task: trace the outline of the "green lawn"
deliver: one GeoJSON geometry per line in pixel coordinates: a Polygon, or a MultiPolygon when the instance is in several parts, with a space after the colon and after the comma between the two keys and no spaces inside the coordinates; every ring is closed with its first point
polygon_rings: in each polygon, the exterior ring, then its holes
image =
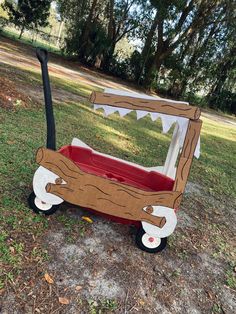
{"type": "Polygon", "coordinates": [[[32,38],[27,34],[23,34],[20,40],[19,37],[19,33],[15,28],[9,27],[4,28],[6,29],[1,30],[1,33],[5,36],[19,42],[35,47],[39,47],[47,49],[47,50],[60,55],[62,54],[62,52],[59,48],[52,44],[47,42],[46,40],[38,39],[37,40],[32,42],[32,38]]]}

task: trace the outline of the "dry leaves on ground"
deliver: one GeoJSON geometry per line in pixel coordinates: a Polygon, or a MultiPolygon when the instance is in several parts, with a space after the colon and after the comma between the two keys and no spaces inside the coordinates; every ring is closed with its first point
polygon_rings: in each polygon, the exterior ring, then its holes
{"type": "Polygon", "coordinates": [[[59,297],[59,303],[64,305],[68,305],[70,303],[69,299],[68,299],[64,297],[59,297]]]}
{"type": "Polygon", "coordinates": [[[90,217],[84,216],[82,216],[82,218],[83,220],[88,222],[89,223],[93,223],[93,221],[90,217]]]}
{"type": "Polygon", "coordinates": [[[75,290],[78,291],[80,291],[83,287],[79,285],[77,286],[76,286],[75,290]]]}
{"type": "Polygon", "coordinates": [[[44,277],[46,281],[50,284],[53,284],[54,282],[54,281],[51,276],[47,273],[45,273],[44,277]]]}

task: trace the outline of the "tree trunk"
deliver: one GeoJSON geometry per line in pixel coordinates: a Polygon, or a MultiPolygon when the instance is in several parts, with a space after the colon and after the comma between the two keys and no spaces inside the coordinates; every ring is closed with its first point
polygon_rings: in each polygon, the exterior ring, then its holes
{"type": "Polygon", "coordinates": [[[152,63],[147,67],[145,75],[144,86],[148,88],[150,88],[153,81],[158,74],[162,64],[165,56],[166,56],[166,54],[164,50],[163,45],[158,45],[157,48],[157,52],[156,50],[155,56],[152,63]]]}
{"type": "Polygon", "coordinates": [[[236,48],[234,46],[229,52],[225,59],[224,59],[220,62],[218,66],[217,73],[219,75],[216,75],[217,79],[213,85],[210,92],[208,93],[207,98],[209,99],[210,107],[214,107],[214,103],[221,92],[228,77],[228,74],[231,68],[235,66],[235,61],[234,57],[236,52],[236,48]]]}
{"type": "Polygon", "coordinates": [[[109,3],[109,16],[108,33],[108,37],[111,41],[114,40],[115,31],[114,18],[114,0],[110,0],[109,3]]]}
{"type": "Polygon", "coordinates": [[[147,62],[150,52],[150,51],[152,44],[153,39],[158,23],[158,13],[157,11],[153,21],[151,28],[147,36],[144,47],[142,51],[141,56],[142,67],[140,73],[139,80],[138,78],[138,83],[140,83],[141,78],[143,74],[147,62]]]}
{"type": "Polygon", "coordinates": [[[20,35],[19,34],[19,38],[20,40],[22,36],[25,28],[25,24],[23,24],[21,28],[20,35]]]}
{"type": "Polygon", "coordinates": [[[59,28],[58,36],[56,37],[58,37],[57,40],[56,46],[59,47],[60,45],[61,35],[64,23],[64,22],[65,21],[61,20],[59,28]]]}
{"type": "Polygon", "coordinates": [[[154,79],[157,74],[158,76],[159,71],[163,61],[164,51],[164,42],[163,37],[164,21],[163,19],[159,14],[157,19],[158,29],[158,37],[157,48],[153,62],[150,65],[147,69],[145,75],[144,85],[149,88],[151,87],[151,84],[154,79]]]}
{"type": "Polygon", "coordinates": [[[97,55],[95,59],[95,63],[94,66],[98,69],[100,69],[103,61],[103,54],[98,54],[100,55],[97,55]]]}
{"type": "Polygon", "coordinates": [[[108,28],[107,32],[110,43],[108,50],[104,53],[104,57],[102,61],[101,67],[105,70],[108,71],[115,48],[116,44],[116,27],[114,19],[114,0],[110,0],[109,3],[109,19],[108,28]]]}
{"type": "Polygon", "coordinates": [[[86,54],[86,47],[89,40],[89,35],[91,28],[92,23],[96,12],[96,8],[98,1],[99,0],[93,0],[91,8],[88,16],[83,29],[81,38],[80,43],[80,58],[83,60],[86,54]]]}

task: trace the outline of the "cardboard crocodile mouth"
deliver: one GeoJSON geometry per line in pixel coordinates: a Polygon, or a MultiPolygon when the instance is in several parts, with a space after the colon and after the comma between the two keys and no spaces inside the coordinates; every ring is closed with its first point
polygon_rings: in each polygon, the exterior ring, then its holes
{"type": "MultiPolygon", "coordinates": [[[[147,116],[151,116],[150,117],[153,122],[160,118],[162,125],[162,133],[167,134],[171,128],[173,124],[178,124],[179,128],[180,140],[180,147],[182,147],[184,142],[188,126],[189,119],[184,117],[175,116],[162,113],[152,112],[141,110],[137,110],[124,108],[116,106],[104,105],[94,103],[94,110],[103,109],[104,111],[104,116],[108,116],[116,112],[118,112],[121,117],[123,117],[133,111],[136,112],[137,121],[138,120],[147,116]]],[[[135,97],[152,100],[162,100],[168,103],[169,102],[173,103],[173,100],[165,99],[158,97],[151,96],[143,94],[118,90],[108,88],[104,88],[104,93],[118,95],[122,96],[135,97]]],[[[198,141],[194,154],[195,158],[199,158],[200,154],[200,135],[198,141]]],[[[175,101],[176,104],[182,104],[189,105],[189,102],[183,102],[175,101]]]]}

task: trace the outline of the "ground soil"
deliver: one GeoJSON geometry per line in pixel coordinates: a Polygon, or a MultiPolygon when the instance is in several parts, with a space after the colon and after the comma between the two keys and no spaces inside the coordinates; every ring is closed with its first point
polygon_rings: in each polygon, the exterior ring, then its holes
{"type": "Polygon", "coordinates": [[[7,109],[12,109],[16,106],[19,105],[25,107],[30,101],[30,99],[21,92],[18,91],[13,82],[5,78],[1,77],[0,78],[0,87],[1,85],[0,92],[0,107],[7,109]]]}

